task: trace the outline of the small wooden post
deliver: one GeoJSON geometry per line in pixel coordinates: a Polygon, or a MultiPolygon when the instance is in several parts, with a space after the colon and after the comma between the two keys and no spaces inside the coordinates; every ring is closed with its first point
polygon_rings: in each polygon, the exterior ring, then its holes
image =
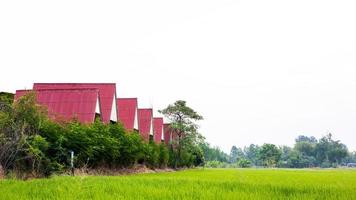
{"type": "Polygon", "coordinates": [[[73,177],[74,175],[74,151],[70,151],[71,155],[71,171],[73,177]]]}

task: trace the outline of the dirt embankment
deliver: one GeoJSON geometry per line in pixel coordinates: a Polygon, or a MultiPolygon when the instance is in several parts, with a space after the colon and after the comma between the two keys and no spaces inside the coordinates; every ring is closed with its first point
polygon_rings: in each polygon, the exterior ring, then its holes
{"type": "MultiPolygon", "coordinates": [[[[131,168],[124,168],[120,169],[104,168],[93,169],[87,168],[75,169],[75,173],[74,171],[75,176],[85,176],[90,175],[88,176],[97,175],[115,176],[122,175],[137,174],[150,173],[169,172],[178,171],[176,170],[171,168],[155,169],[150,169],[143,165],[137,165],[131,168]]],[[[66,173],[70,175],[70,172],[66,173]]]]}

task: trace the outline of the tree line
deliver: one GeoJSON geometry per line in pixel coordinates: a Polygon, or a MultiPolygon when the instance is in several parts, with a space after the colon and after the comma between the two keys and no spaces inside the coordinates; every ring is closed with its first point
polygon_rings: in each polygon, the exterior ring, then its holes
{"type": "Polygon", "coordinates": [[[229,155],[216,148],[211,148],[205,152],[209,154],[205,158],[213,158],[205,164],[209,167],[269,167],[292,168],[305,168],[316,167],[327,168],[345,166],[349,163],[356,163],[356,152],[350,152],[345,144],[341,143],[339,140],[335,140],[332,138],[332,134],[328,134],[318,139],[312,136],[308,137],[303,135],[298,136],[295,140],[295,143],[293,147],[285,146],[279,146],[272,144],[265,144],[261,145],[251,144],[243,148],[239,148],[235,146],[232,147],[229,155]]]}
{"type": "Polygon", "coordinates": [[[161,168],[170,167],[177,168],[201,165],[204,161],[204,156],[199,144],[204,139],[197,132],[196,121],[203,118],[187,106],[185,101],[178,101],[162,110],[161,113],[172,120],[172,130],[177,136],[168,147],[163,143],[157,144],[152,141],[145,142],[137,131],[126,131],[121,123],[113,123],[105,124],[98,120],[91,124],[81,124],[76,120],[68,121],[54,121],[48,118],[47,110],[36,103],[35,93],[30,93],[14,102],[6,94],[6,101],[0,101],[0,168],[7,174],[14,174],[19,178],[34,177],[41,177],[68,172],[71,165],[70,152],[74,151],[74,168],[98,169],[102,168],[109,169],[128,168],[140,164],[153,168],[161,168]]]}

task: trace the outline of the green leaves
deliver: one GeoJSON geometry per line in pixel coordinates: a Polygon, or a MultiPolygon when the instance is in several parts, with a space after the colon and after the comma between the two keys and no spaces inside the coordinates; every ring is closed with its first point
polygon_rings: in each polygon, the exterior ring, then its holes
{"type": "Polygon", "coordinates": [[[281,151],[276,145],[272,144],[265,144],[263,145],[262,145],[260,150],[259,153],[260,158],[264,163],[266,166],[271,167],[275,167],[279,160],[280,160],[282,153],[281,151]]]}
{"type": "Polygon", "coordinates": [[[173,163],[174,167],[179,167],[186,166],[203,163],[204,161],[203,156],[196,152],[203,152],[196,149],[201,147],[197,144],[199,144],[201,139],[200,135],[197,130],[198,126],[196,122],[204,118],[191,108],[187,106],[186,101],[179,100],[172,104],[168,105],[168,107],[164,109],[159,111],[161,113],[170,120],[170,128],[172,131],[172,137],[173,139],[171,147],[171,154],[173,155],[174,159],[173,163]]]}

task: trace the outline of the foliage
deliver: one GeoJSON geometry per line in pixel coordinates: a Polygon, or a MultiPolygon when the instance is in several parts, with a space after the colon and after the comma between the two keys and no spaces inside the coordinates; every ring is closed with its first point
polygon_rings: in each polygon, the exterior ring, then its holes
{"type": "Polygon", "coordinates": [[[238,148],[236,146],[232,146],[230,153],[229,162],[232,163],[238,162],[237,161],[238,157],[238,148]]]}
{"type": "Polygon", "coordinates": [[[294,147],[283,146],[279,147],[271,144],[260,146],[253,144],[243,148],[242,154],[239,148],[234,149],[235,154],[241,154],[239,157],[245,158],[250,161],[253,166],[281,167],[286,168],[298,168],[321,167],[323,168],[336,167],[356,162],[356,158],[355,153],[349,152],[346,146],[337,140],[333,140],[331,133],[317,140],[314,136],[309,137],[301,135],[296,138],[294,147]]]}
{"type": "Polygon", "coordinates": [[[320,139],[316,146],[316,158],[319,163],[324,163],[325,168],[326,167],[331,167],[331,165],[327,165],[326,163],[333,163],[337,165],[340,163],[343,158],[347,156],[348,152],[347,147],[339,141],[332,140],[332,136],[329,132],[329,134],[325,136],[320,139]]]}
{"type": "Polygon", "coordinates": [[[210,161],[206,162],[205,167],[210,168],[226,168],[228,165],[228,163],[224,162],[222,162],[214,160],[215,161],[210,161]]]}
{"type": "Polygon", "coordinates": [[[240,160],[240,159],[244,159],[245,157],[243,150],[240,148],[235,147],[237,146],[233,146],[230,152],[229,161],[230,163],[234,163],[240,160]]]}
{"type": "Polygon", "coordinates": [[[253,144],[250,145],[244,148],[244,154],[246,159],[250,160],[251,164],[255,166],[262,166],[262,163],[260,159],[259,161],[259,158],[260,146],[253,144]]]}
{"type": "Polygon", "coordinates": [[[228,162],[228,158],[229,156],[219,148],[217,147],[211,147],[209,143],[208,143],[205,142],[200,144],[200,147],[204,154],[205,161],[215,161],[224,162],[228,162]]]}
{"type": "Polygon", "coordinates": [[[13,103],[14,99],[14,94],[5,92],[0,92],[0,102],[5,103],[3,104],[11,105],[13,103]]]}
{"type": "Polygon", "coordinates": [[[244,158],[242,158],[238,160],[237,165],[241,168],[247,168],[251,167],[251,162],[248,160],[244,158]]]}
{"type": "Polygon", "coordinates": [[[276,146],[273,144],[266,144],[262,145],[260,150],[259,153],[259,157],[265,166],[270,167],[275,167],[278,162],[280,159],[282,153],[280,149],[276,146]]]}
{"type": "Polygon", "coordinates": [[[45,110],[35,104],[35,97],[34,93],[29,93],[27,96],[17,101],[12,105],[5,104],[0,101],[0,164],[5,172],[7,173],[11,170],[16,170],[25,171],[29,170],[36,171],[40,170],[43,159],[42,150],[45,150],[39,145],[41,138],[36,137],[43,122],[46,115],[45,110]]]}
{"type": "Polygon", "coordinates": [[[196,165],[203,164],[203,160],[200,154],[201,150],[198,150],[203,139],[203,137],[197,132],[198,126],[196,122],[204,118],[191,108],[187,106],[185,101],[179,100],[172,104],[168,105],[168,107],[164,109],[159,111],[161,113],[167,118],[171,121],[170,126],[173,135],[173,139],[170,150],[173,157],[172,163],[175,168],[179,167],[196,165]]]}
{"type": "Polygon", "coordinates": [[[160,168],[164,168],[167,167],[169,159],[169,152],[165,144],[163,143],[162,142],[159,146],[159,166],[160,168]]]}

